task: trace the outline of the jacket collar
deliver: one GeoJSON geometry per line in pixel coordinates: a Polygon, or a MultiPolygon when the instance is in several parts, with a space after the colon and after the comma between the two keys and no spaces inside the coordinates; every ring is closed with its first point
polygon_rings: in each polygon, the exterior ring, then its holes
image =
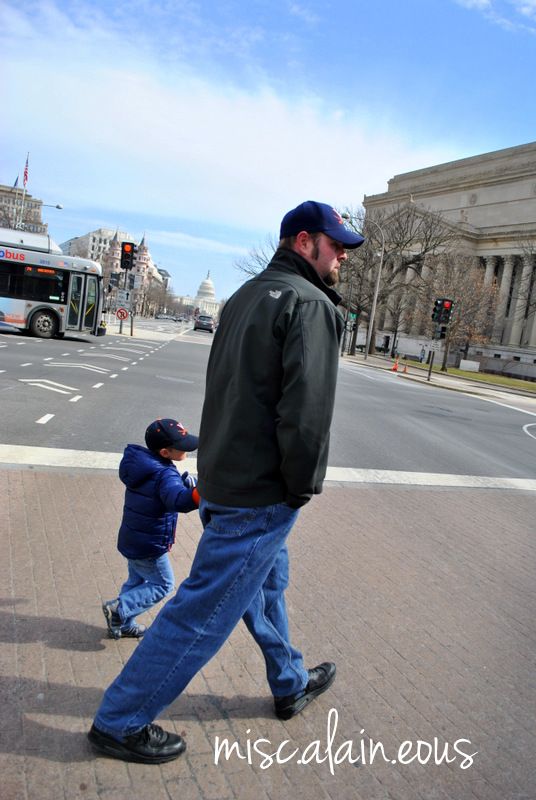
{"type": "Polygon", "coordinates": [[[267,271],[276,270],[300,275],[312,283],[318,288],[336,305],[340,303],[342,298],[335,290],[327,286],[307,260],[293,250],[283,247],[279,247],[276,251],[271,261],[266,269],[267,271]]]}

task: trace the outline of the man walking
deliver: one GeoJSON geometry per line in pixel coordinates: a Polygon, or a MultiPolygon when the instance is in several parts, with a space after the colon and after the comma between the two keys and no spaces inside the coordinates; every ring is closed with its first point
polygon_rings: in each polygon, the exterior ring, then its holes
{"type": "Polygon", "coordinates": [[[193,677],[218,651],[242,617],[263,653],[277,717],[288,720],[333,683],[336,665],[327,661],[312,669],[305,670],[301,653],[290,644],[284,593],[288,583],[287,538],[302,506],[321,491],[326,469],[338,363],[339,342],[344,323],[336,307],[340,299],[334,288],[346,250],[361,246],[364,238],[346,228],[340,215],[328,205],[309,200],[286,214],[282,221],[279,247],[267,269],[243,285],[225,305],[211,350],[199,439],[198,484],[203,531],[189,576],[160,613],[118,677],[107,690],[88,736],[96,751],[128,761],[159,763],[177,758],[185,748],[184,740],[152,722],[184,689],[193,677]]]}

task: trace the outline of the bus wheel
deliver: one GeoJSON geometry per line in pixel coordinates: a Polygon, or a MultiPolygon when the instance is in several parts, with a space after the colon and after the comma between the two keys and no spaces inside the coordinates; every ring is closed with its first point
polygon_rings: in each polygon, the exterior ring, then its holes
{"type": "Polygon", "coordinates": [[[53,313],[47,311],[43,311],[33,315],[30,325],[30,330],[33,335],[43,338],[53,338],[57,332],[58,326],[57,319],[53,313]]]}

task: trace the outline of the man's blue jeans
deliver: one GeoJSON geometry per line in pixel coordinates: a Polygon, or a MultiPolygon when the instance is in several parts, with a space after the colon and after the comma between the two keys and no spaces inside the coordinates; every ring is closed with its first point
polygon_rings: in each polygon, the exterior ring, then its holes
{"type": "Polygon", "coordinates": [[[193,677],[221,647],[242,617],[264,654],[271,691],[276,697],[301,692],[309,680],[301,655],[288,641],[288,625],[283,593],[288,581],[288,560],[285,542],[299,512],[282,503],[259,508],[234,508],[222,506],[201,500],[200,513],[204,528],[189,576],[180,586],[175,596],[166,603],[119,675],[107,690],[95,719],[96,727],[119,739],[137,731],[155,719],[184,689],[193,677]]]}
{"type": "Polygon", "coordinates": [[[135,617],[155,605],[174,589],[174,576],[168,552],[157,558],[137,559],[128,559],[128,578],[120,590],[118,610],[123,627],[127,627],[134,622],[135,617]]]}

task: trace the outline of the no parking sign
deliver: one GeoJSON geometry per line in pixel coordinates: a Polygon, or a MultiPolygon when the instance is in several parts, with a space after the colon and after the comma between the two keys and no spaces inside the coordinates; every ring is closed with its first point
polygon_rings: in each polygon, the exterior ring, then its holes
{"type": "Polygon", "coordinates": [[[127,309],[121,307],[117,309],[116,313],[116,317],[120,320],[122,321],[127,319],[129,315],[127,309]]]}

